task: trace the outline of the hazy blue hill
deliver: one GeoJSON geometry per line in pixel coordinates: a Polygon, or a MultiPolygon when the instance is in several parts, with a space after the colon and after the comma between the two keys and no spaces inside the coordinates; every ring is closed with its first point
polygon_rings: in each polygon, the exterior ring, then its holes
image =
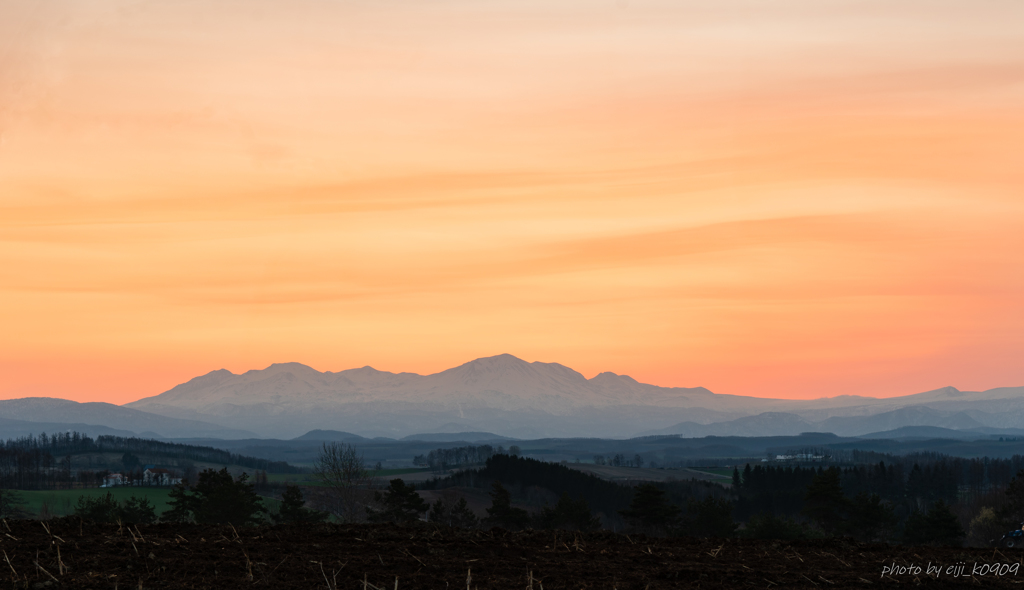
{"type": "Polygon", "coordinates": [[[494,441],[514,441],[519,439],[510,438],[487,432],[460,432],[458,433],[425,433],[409,435],[400,439],[402,441],[446,442],[467,442],[472,443],[494,441]]]}
{"type": "Polygon", "coordinates": [[[356,442],[370,440],[364,437],[351,433],[342,431],[330,430],[316,429],[310,431],[303,435],[296,437],[290,440],[297,441],[333,441],[356,442]]]}
{"type": "Polygon", "coordinates": [[[814,429],[813,424],[795,414],[776,412],[767,412],[756,415],[744,417],[733,420],[708,424],[700,424],[693,422],[684,422],[665,428],[640,433],[639,436],[646,436],[670,434],[675,434],[688,438],[697,438],[705,436],[728,436],[741,433],[747,436],[782,436],[814,429]]]}
{"type": "Polygon", "coordinates": [[[963,440],[975,440],[989,437],[973,431],[968,431],[932,426],[907,426],[894,429],[860,435],[858,438],[871,439],[891,439],[895,440],[912,439],[940,439],[963,440]]]}
{"type": "Polygon", "coordinates": [[[30,435],[37,436],[43,432],[51,434],[59,432],[76,431],[94,437],[101,435],[129,436],[136,436],[134,432],[126,430],[112,428],[105,426],[80,423],[46,422],[35,422],[0,418],[0,439],[15,439],[30,435]]]}
{"type": "Polygon", "coordinates": [[[859,436],[868,433],[898,429],[903,427],[920,426],[936,427],[945,429],[960,430],[976,428],[984,425],[963,411],[955,412],[937,410],[927,406],[911,406],[887,412],[866,416],[833,417],[816,423],[818,429],[847,436],[859,436]]]}
{"type": "Polygon", "coordinates": [[[966,429],[955,429],[927,426],[908,426],[896,429],[865,434],[858,437],[865,439],[891,439],[895,440],[916,439],[941,439],[971,441],[983,441],[997,439],[1001,436],[1006,437],[1024,437],[1024,429],[1016,428],[996,428],[982,427],[966,429]]]}
{"type": "MultiPolygon", "coordinates": [[[[246,430],[227,428],[218,424],[195,420],[184,420],[101,402],[90,402],[82,403],[56,398],[33,397],[0,401],[0,418],[36,424],[30,428],[33,433],[72,430],[94,434],[115,434],[133,436],[143,432],[165,438],[185,437],[244,438],[258,436],[254,433],[246,430]],[[100,430],[103,426],[110,431],[100,430]]],[[[0,436],[8,436],[7,430],[0,430],[0,436]]]]}

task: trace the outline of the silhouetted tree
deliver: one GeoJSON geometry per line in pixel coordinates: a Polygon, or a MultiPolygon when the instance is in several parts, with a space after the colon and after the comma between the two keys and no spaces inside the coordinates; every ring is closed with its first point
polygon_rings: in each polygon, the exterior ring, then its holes
{"type": "Polygon", "coordinates": [[[454,491],[446,490],[434,503],[428,515],[428,521],[441,525],[459,528],[475,528],[478,524],[478,517],[471,511],[465,498],[457,496],[454,491]]]}
{"type": "Polygon", "coordinates": [[[219,471],[207,469],[200,473],[197,484],[189,488],[185,483],[172,489],[169,504],[172,508],[162,514],[164,520],[179,522],[193,520],[199,523],[229,523],[235,525],[256,524],[262,522],[267,510],[263,504],[262,498],[255,493],[254,485],[248,482],[248,475],[243,473],[236,481],[225,467],[219,471]]]}
{"type": "Polygon", "coordinates": [[[406,485],[402,479],[398,478],[390,480],[389,486],[384,493],[378,492],[374,493],[375,502],[382,507],[378,510],[366,509],[368,514],[368,520],[375,522],[392,522],[396,524],[407,525],[412,524],[419,520],[420,515],[428,511],[430,507],[415,490],[414,485],[406,485]]]}
{"type": "Polygon", "coordinates": [[[96,522],[116,522],[148,524],[156,521],[156,517],[154,507],[146,497],[140,498],[133,496],[121,503],[116,500],[111,492],[107,492],[105,495],[93,497],[80,496],[74,510],[76,516],[96,522]]]}
{"type": "Polygon", "coordinates": [[[1005,491],[1006,502],[996,511],[996,515],[1000,521],[1004,528],[1019,528],[1022,520],[1024,520],[1024,470],[1020,470],[1010,482],[1005,491]]]}
{"type": "Polygon", "coordinates": [[[113,522],[116,520],[119,507],[117,500],[114,498],[112,493],[108,491],[105,495],[101,496],[93,497],[80,496],[74,510],[75,515],[81,518],[97,522],[113,522]]]}
{"type": "Polygon", "coordinates": [[[649,532],[664,531],[675,526],[680,513],[680,508],[667,502],[664,491],[653,484],[643,484],[635,487],[633,499],[628,509],[619,511],[621,515],[631,522],[637,528],[649,532]]]}
{"type": "Polygon", "coordinates": [[[365,489],[375,487],[376,478],[366,467],[364,459],[354,446],[345,443],[333,442],[324,442],[314,464],[313,475],[325,488],[329,498],[330,511],[345,522],[357,522],[366,512],[360,509],[361,501],[365,489]]]}
{"type": "Polygon", "coordinates": [[[840,471],[835,468],[830,468],[820,472],[813,480],[806,493],[803,513],[817,523],[826,534],[831,534],[840,530],[843,524],[848,504],[843,494],[840,479],[840,471]]]}
{"type": "Polygon", "coordinates": [[[301,489],[294,485],[287,485],[282,495],[282,500],[277,514],[272,514],[271,517],[276,523],[299,524],[322,522],[328,517],[328,513],[305,508],[305,501],[301,489]]]}
{"type": "Polygon", "coordinates": [[[492,485],[492,490],[490,494],[492,506],[486,509],[488,515],[483,522],[487,524],[514,530],[526,527],[530,519],[529,515],[524,509],[512,507],[510,493],[502,485],[500,481],[495,480],[492,485]]]}
{"type": "Polygon", "coordinates": [[[193,521],[193,511],[197,508],[198,498],[189,494],[188,480],[184,480],[183,482],[172,487],[169,493],[169,497],[168,504],[171,508],[161,514],[161,520],[167,522],[176,522],[180,523],[193,521]]]}
{"type": "Polygon", "coordinates": [[[725,538],[735,536],[738,525],[732,518],[733,506],[728,500],[709,495],[702,502],[691,498],[688,504],[687,514],[683,522],[681,532],[687,536],[725,538]]]}
{"type": "Polygon", "coordinates": [[[26,502],[21,494],[15,490],[5,489],[0,489],[0,518],[26,518],[29,514],[24,508],[26,502]]]}
{"type": "Polygon", "coordinates": [[[120,507],[119,515],[123,522],[129,523],[148,524],[155,522],[157,518],[155,512],[155,508],[147,497],[140,498],[133,496],[123,501],[120,507]]]}
{"type": "Polygon", "coordinates": [[[960,546],[966,534],[956,516],[944,501],[938,500],[932,506],[927,513],[913,512],[908,518],[904,527],[904,541],[910,544],[925,545],[960,546]]]}
{"type": "Polygon", "coordinates": [[[563,493],[554,508],[544,507],[538,515],[536,521],[539,528],[550,529],[559,529],[585,531],[596,530],[600,528],[600,519],[594,516],[587,502],[582,498],[573,501],[567,493],[563,493]]]}
{"type": "Polygon", "coordinates": [[[897,517],[892,506],[882,501],[880,495],[859,492],[849,504],[849,520],[846,528],[849,533],[861,541],[868,541],[883,540],[890,537],[897,524],[897,517]]]}

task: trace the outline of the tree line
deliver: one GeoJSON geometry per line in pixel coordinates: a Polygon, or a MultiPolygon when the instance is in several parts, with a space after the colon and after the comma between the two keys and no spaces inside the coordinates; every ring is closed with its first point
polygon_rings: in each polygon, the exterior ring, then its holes
{"type": "Polygon", "coordinates": [[[233,453],[219,449],[131,437],[101,435],[95,439],[78,432],[32,435],[0,442],[0,488],[13,489],[54,489],[69,488],[76,484],[86,486],[100,485],[105,472],[72,469],[72,455],[87,453],[120,453],[126,456],[144,455],[221,464],[232,464],[272,473],[302,473],[302,469],[281,461],[271,461],[233,453]]]}
{"type": "Polygon", "coordinates": [[[444,478],[436,478],[425,483],[422,489],[441,489],[459,486],[463,487],[490,488],[496,480],[516,489],[522,489],[534,486],[550,490],[557,495],[567,493],[573,498],[582,498],[592,507],[599,511],[613,512],[628,505],[632,494],[631,489],[599,478],[591,474],[569,468],[561,464],[549,463],[523,457],[495,454],[487,460],[484,467],[479,469],[468,469],[444,478]]]}
{"type": "Polygon", "coordinates": [[[413,464],[419,466],[428,466],[432,471],[442,472],[457,468],[462,468],[467,466],[483,464],[495,453],[495,449],[490,445],[473,445],[451,448],[441,448],[432,450],[424,455],[416,455],[413,460],[413,464]]]}
{"type": "MultiPolygon", "coordinates": [[[[594,465],[602,465],[643,468],[645,460],[640,454],[636,454],[631,458],[620,453],[610,456],[598,455],[594,455],[594,465]]],[[[655,466],[652,461],[651,466],[655,466]]]]}
{"type": "MultiPolygon", "coordinates": [[[[422,487],[442,492],[433,504],[426,503],[414,487],[397,478],[381,489],[354,446],[326,442],[314,473],[323,485],[305,490],[315,494],[315,509],[306,508],[302,489],[291,485],[284,491],[282,509],[272,516],[264,507],[247,475],[234,479],[226,470],[201,472],[196,485],[180,484],[171,492],[171,508],[159,519],[177,522],[227,522],[252,525],[269,520],[310,524],[331,517],[344,522],[369,521],[413,525],[424,520],[442,526],[591,530],[599,528],[642,532],[653,535],[792,539],[849,536],[865,541],[958,545],[967,540],[984,545],[1024,519],[1024,468],[1002,485],[997,484],[1001,470],[1014,461],[961,460],[929,454],[906,466],[903,461],[851,466],[748,465],[734,470],[731,488],[703,480],[646,482],[631,486],[613,483],[563,465],[505,454],[492,454],[482,467],[427,481],[422,487]],[[456,488],[488,489],[491,503],[484,516],[474,513],[456,488]],[[993,486],[976,492],[958,474],[971,473],[978,486],[993,486]]],[[[146,502],[135,499],[117,504],[110,495],[104,499],[82,499],[75,513],[88,518],[149,519],[146,502]]]]}

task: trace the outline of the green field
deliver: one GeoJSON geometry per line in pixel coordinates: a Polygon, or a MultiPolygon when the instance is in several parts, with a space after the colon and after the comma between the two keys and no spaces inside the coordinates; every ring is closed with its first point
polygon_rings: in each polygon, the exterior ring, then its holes
{"type": "Polygon", "coordinates": [[[132,496],[148,498],[155,508],[157,514],[168,509],[167,502],[170,488],[156,487],[116,487],[112,488],[91,488],[66,490],[22,491],[18,492],[26,503],[23,508],[34,516],[39,515],[44,502],[46,503],[50,514],[56,516],[61,516],[72,514],[80,496],[92,497],[104,496],[109,492],[119,501],[124,501],[132,496]]]}
{"type": "MultiPolygon", "coordinates": [[[[123,501],[133,496],[140,497],[146,497],[154,506],[157,516],[169,508],[168,503],[170,488],[158,487],[124,487],[65,490],[31,491],[17,491],[25,502],[22,508],[27,511],[34,517],[39,517],[44,501],[51,516],[65,516],[73,513],[80,496],[92,497],[105,496],[109,491],[117,501],[123,501]]],[[[270,511],[277,511],[281,501],[275,499],[263,497],[264,504],[270,511]]]]}

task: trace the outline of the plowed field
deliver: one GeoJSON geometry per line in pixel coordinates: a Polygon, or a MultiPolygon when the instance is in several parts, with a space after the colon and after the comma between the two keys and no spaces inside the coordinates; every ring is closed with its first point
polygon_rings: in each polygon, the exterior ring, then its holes
{"type": "Polygon", "coordinates": [[[394,589],[526,589],[545,590],[592,588],[642,589],[679,588],[793,588],[1020,587],[1024,582],[1019,551],[984,549],[917,548],[859,544],[843,540],[792,543],[744,540],[658,539],[609,533],[466,531],[427,527],[403,528],[385,525],[321,525],[303,528],[284,526],[257,528],[163,524],[126,527],[91,524],[72,517],[48,521],[7,521],[0,534],[0,585],[21,588],[211,588],[394,589]],[[883,575],[883,568],[912,566],[910,570],[883,575]],[[926,573],[929,565],[939,567],[938,575],[926,573]],[[992,572],[994,564],[1009,564],[992,572]]]}

